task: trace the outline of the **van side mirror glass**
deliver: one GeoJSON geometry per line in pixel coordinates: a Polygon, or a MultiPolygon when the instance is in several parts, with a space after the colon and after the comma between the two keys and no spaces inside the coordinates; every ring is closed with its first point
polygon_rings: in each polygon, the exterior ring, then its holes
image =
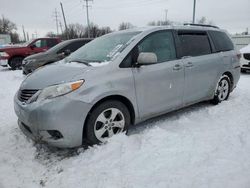
{"type": "Polygon", "coordinates": [[[137,59],[137,63],[140,65],[144,65],[153,64],[157,63],[157,55],[155,53],[149,52],[143,52],[141,53],[140,53],[137,59]]]}

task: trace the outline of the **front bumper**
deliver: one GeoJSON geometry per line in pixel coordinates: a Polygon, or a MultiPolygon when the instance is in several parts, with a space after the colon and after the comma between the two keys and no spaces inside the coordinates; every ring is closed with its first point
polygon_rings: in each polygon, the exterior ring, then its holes
{"type": "Polygon", "coordinates": [[[82,144],[83,126],[88,113],[92,106],[93,105],[69,98],[65,96],[58,97],[53,99],[41,102],[34,102],[30,104],[24,104],[19,101],[16,94],[14,100],[14,104],[15,112],[18,117],[18,124],[23,133],[28,137],[35,141],[40,142],[44,142],[56,147],[65,148],[71,148],[81,146],[82,144]],[[60,138],[56,138],[49,134],[50,131],[55,131],[59,132],[63,136],[60,138]]]}
{"type": "Polygon", "coordinates": [[[250,61],[244,58],[242,58],[240,63],[241,65],[241,70],[250,70],[250,61]]]}
{"type": "Polygon", "coordinates": [[[250,71],[250,61],[248,64],[244,64],[241,66],[241,70],[246,70],[250,71]]]}

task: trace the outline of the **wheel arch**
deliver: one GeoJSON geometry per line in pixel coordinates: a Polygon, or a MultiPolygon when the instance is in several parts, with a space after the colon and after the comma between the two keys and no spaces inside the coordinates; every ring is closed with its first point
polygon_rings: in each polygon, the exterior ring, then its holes
{"type": "Polygon", "coordinates": [[[135,110],[133,105],[131,101],[127,98],[121,95],[109,95],[111,96],[107,96],[97,101],[92,107],[89,112],[85,121],[86,124],[86,121],[93,110],[95,108],[102,103],[109,100],[116,100],[123,103],[128,109],[130,113],[131,119],[131,124],[134,124],[135,122],[135,110]]]}
{"type": "Polygon", "coordinates": [[[14,55],[13,57],[12,55],[10,59],[8,59],[8,64],[10,67],[10,63],[12,59],[20,57],[24,59],[26,57],[22,55],[14,55]]]}
{"type": "Polygon", "coordinates": [[[85,142],[88,143],[88,140],[86,140],[86,134],[85,136],[86,129],[86,125],[89,117],[91,113],[97,106],[106,101],[112,100],[116,100],[123,103],[128,109],[131,117],[131,124],[134,124],[135,122],[135,110],[133,105],[129,99],[121,95],[109,95],[111,96],[107,96],[99,100],[93,105],[89,111],[84,123],[82,137],[83,141],[82,139],[83,145],[85,142]]]}
{"type": "Polygon", "coordinates": [[[46,65],[56,62],[54,61],[49,61],[45,63],[43,64],[46,65]]]}
{"type": "Polygon", "coordinates": [[[231,72],[227,71],[228,72],[224,72],[223,75],[225,75],[229,77],[230,81],[230,90],[232,91],[234,83],[234,81],[233,74],[231,72]]]}

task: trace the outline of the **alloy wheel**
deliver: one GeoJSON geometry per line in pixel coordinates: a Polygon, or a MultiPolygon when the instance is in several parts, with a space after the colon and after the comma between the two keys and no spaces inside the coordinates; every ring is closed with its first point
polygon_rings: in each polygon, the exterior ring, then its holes
{"type": "Polygon", "coordinates": [[[219,82],[217,90],[217,94],[220,101],[222,101],[226,99],[228,95],[229,91],[229,84],[227,80],[223,79],[219,82]]]}
{"type": "Polygon", "coordinates": [[[94,128],[94,132],[97,139],[102,142],[106,140],[105,139],[110,137],[123,131],[125,126],[125,119],[123,114],[119,109],[115,108],[109,108],[100,113],[95,122],[94,128]]]}

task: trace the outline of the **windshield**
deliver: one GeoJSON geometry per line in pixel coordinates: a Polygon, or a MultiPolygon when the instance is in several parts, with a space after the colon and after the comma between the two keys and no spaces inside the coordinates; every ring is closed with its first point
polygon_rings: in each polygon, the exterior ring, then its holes
{"type": "Polygon", "coordinates": [[[67,59],[67,61],[90,62],[101,62],[110,61],[117,53],[122,51],[125,48],[128,41],[141,32],[124,32],[122,33],[114,33],[105,35],[96,39],[82,47],[75,52],[70,55],[67,59]]]}
{"type": "Polygon", "coordinates": [[[56,53],[70,43],[70,41],[68,40],[61,42],[58,44],[54,46],[45,52],[48,53],[54,53],[55,52],[56,53]]]}
{"type": "Polygon", "coordinates": [[[28,41],[19,45],[23,46],[27,46],[35,40],[30,40],[28,41]]]}

